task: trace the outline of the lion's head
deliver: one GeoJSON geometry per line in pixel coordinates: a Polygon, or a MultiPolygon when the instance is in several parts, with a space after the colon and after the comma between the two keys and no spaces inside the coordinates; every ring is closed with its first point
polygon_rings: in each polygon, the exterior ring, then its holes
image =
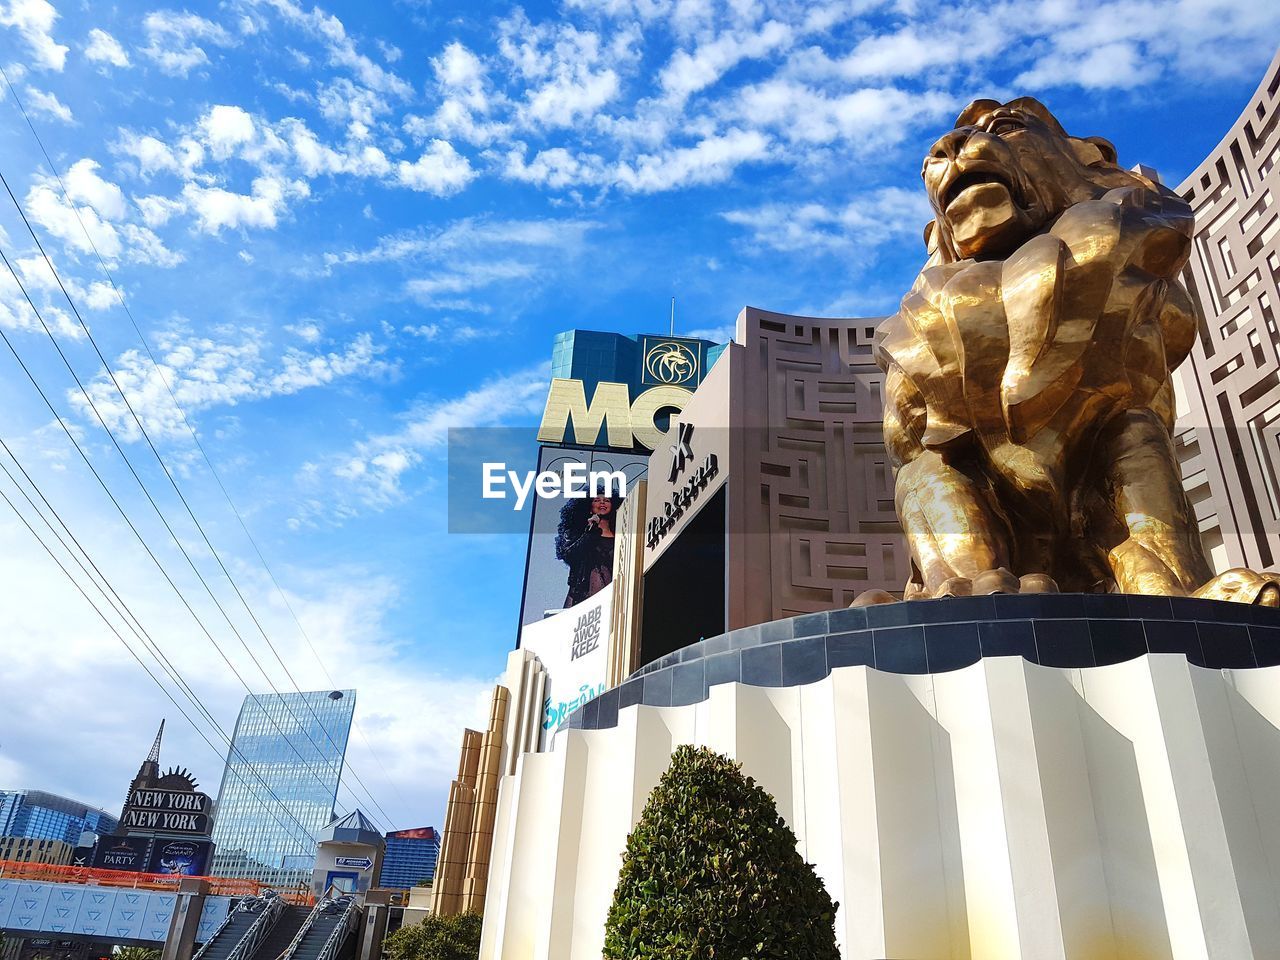
{"type": "Polygon", "coordinates": [[[954,129],[935,141],[924,161],[922,175],[936,218],[924,231],[929,252],[942,262],[1002,259],[1052,224],[1069,206],[1095,198],[1116,187],[1145,184],[1141,177],[1117,167],[1115,147],[1101,137],[1078,138],[1069,136],[1052,114],[1040,101],[1025,96],[1002,105],[994,100],[977,100],[958,116],[954,129]]]}

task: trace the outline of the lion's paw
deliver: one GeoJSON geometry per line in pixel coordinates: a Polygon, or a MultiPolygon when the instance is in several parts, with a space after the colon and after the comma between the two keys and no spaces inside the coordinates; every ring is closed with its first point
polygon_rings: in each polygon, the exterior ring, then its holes
{"type": "Polygon", "coordinates": [[[1272,572],[1259,573],[1245,568],[1233,568],[1215,577],[1192,594],[1195,598],[1239,602],[1269,607],[1280,607],[1280,573],[1272,572]]]}
{"type": "MultiPolygon", "coordinates": [[[[1054,579],[1045,574],[1026,574],[1019,578],[1004,567],[980,572],[972,578],[962,577],[953,577],[940,584],[931,593],[915,583],[908,584],[903,596],[906,601],[952,597],[983,596],[997,594],[1020,594],[1058,593],[1058,587],[1054,579]]],[[[899,601],[885,590],[873,589],[859,594],[849,607],[863,607],[899,601]]]]}

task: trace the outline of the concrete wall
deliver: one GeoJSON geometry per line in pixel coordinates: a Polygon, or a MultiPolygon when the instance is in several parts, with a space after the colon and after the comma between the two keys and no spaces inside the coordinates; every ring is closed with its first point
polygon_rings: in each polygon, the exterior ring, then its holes
{"type": "Polygon", "coordinates": [[[1277,53],[1250,100],[1217,147],[1176,189],[1195,209],[1196,233],[1184,280],[1203,310],[1203,321],[1190,357],[1176,373],[1179,410],[1177,445],[1185,482],[1213,567],[1248,566],[1258,570],[1280,566],[1280,319],[1280,81],[1280,57],[1277,53]]]}
{"type": "Polygon", "coordinates": [[[717,685],[705,703],[673,708],[628,707],[614,729],[561,732],[551,753],[525,755],[501,785],[481,956],[487,960],[598,960],[624,842],[677,744],[704,744],[736,758],[772,795],[840,908],[836,932],[847,959],[978,960],[1193,960],[1275,957],[1280,941],[1280,667],[1235,671],[1202,670],[1176,655],[1151,655],[1113,666],[1072,670],[1036,666],[1017,658],[992,658],[948,674],[904,676],[849,666],[814,684],[786,689],[717,685]]]}

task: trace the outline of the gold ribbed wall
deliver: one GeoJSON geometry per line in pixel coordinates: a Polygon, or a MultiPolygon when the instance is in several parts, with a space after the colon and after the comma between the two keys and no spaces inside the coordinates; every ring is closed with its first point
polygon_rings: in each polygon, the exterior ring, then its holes
{"type": "Polygon", "coordinates": [[[500,685],[494,689],[488,725],[480,746],[470,841],[461,908],[462,913],[483,913],[493,835],[499,783],[502,775],[502,758],[504,734],[510,696],[506,688],[500,685]]]}
{"type": "Polygon", "coordinates": [[[477,730],[464,730],[457,778],[451,783],[442,836],[442,842],[433,881],[432,913],[448,916],[461,912],[462,895],[467,866],[476,794],[476,781],[481,749],[482,735],[477,730]]]}
{"type": "Polygon", "coordinates": [[[615,543],[613,593],[606,683],[608,688],[619,686],[638,667],[641,633],[640,626],[643,586],[644,544],[646,516],[647,481],[642,479],[631,488],[619,511],[615,543]]]}

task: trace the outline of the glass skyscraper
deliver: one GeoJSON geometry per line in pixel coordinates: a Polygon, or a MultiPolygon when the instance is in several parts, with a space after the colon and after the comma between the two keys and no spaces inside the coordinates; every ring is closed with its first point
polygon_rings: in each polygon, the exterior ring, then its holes
{"type": "Polygon", "coordinates": [[[386,843],[378,886],[391,889],[409,889],[423,882],[433,880],[441,844],[439,833],[433,827],[421,827],[392,832],[385,835],[386,843]]]}
{"type": "Polygon", "coordinates": [[[353,689],[315,692],[249,695],[245,698],[238,718],[219,793],[213,835],[216,846],[213,875],[251,878],[268,884],[291,885],[310,882],[316,849],[315,833],[334,819],[334,808],[356,701],[353,689]]]}
{"type": "Polygon", "coordinates": [[[88,831],[99,835],[112,833],[116,829],[118,821],[116,817],[106,812],[65,797],[37,790],[0,791],[0,836],[60,840],[74,847],[78,844],[82,833],[88,831]]]}

